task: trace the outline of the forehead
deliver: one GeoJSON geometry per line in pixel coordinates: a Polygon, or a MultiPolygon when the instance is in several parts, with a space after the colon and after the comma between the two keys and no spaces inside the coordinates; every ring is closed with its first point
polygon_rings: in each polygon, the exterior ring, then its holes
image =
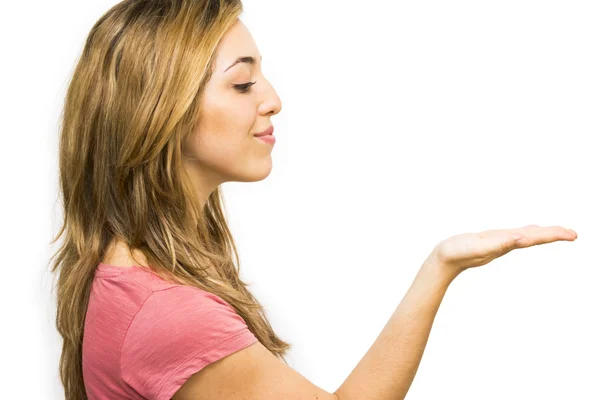
{"type": "MultiPolygon", "coordinates": [[[[238,19],[221,39],[217,47],[217,53],[216,58],[217,70],[222,72],[240,57],[251,56],[260,61],[260,55],[255,42],[251,34],[245,25],[238,19]]],[[[231,69],[239,68],[236,66],[231,69]]]]}

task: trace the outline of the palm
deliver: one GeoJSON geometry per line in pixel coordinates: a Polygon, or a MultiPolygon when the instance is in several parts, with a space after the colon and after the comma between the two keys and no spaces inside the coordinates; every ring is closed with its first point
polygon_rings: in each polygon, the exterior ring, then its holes
{"type": "Polygon", "coordinates": [[[466,233],[453,236],[439,243],[434,250],[436,258],[443,264],[459,272],[469,268],[485,265],[494,259],[500,257],[517,248],[521,248],[563,240],[572,241],[577,238],[577,232],[559,226],[541,227],[537,225],[529,225],[523,228],[490,230],[477,233],[466,233]],[[520,242],[514,237],[519,234],[524,237],[524,241],[520,242]]]}

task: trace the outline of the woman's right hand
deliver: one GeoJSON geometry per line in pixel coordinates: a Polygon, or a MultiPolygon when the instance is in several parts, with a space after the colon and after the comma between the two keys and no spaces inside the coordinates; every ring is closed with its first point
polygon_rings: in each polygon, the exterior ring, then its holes
{"type": "Polygon", "coordinates": [[[438,264],[453,276],[458,276],[462,271],[474,267],[482,266],[508,253],[514,249],[521,248],[558,241],[573,241],[578,237],[575,231],[558,226],[542,227],[535,225],[529,225],[521,228],[490,230],[477,233],[466,233],[453,236],[439,243],[434,249],[430,256],[438,264]],[[519,236],[523,239],[518,240],[519,236]]]}

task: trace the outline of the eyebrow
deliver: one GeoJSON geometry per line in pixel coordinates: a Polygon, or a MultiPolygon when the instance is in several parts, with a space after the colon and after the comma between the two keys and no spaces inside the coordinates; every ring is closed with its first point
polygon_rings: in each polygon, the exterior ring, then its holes
{"type": "MultiPolygon", "coordinates": [[[[250,56],[244,56],[240,57],[228,67],[223,71],[225,72],[231,68],[239,63],[245,63],[249,64],[253,66],[256,64],[256,60],[254,57],[250,56]]],[[[262,61],[262,56],[260,58],[262,61]]]]}

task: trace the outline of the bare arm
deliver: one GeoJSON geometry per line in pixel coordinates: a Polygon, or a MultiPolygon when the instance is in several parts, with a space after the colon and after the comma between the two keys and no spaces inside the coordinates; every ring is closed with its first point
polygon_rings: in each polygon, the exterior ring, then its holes
{"type": "Polygon", "coordinates": [[[341,386],[332,394],[320,388],[270,353],[259,341],[204,368],[189,379],[174,396],[174,400],[195,400],[203,398],[218,398],[224,400],[256,399],[267,400],[307,400],[311,399],[330,400],[396,400],[404,398],[413,380],[422,357],[434,317],[446,290],[453,278],[429,258],[422,266],[408,291],[377,339],[341,386]]]}
{"type": "Polygon", "coordinates": [[[445,293],[454,277],[444,272],[432,259],[427,259],[419,271],[411,286],[376,340],[345,381],[334,393],[341,400],[367,400],[371,399],[386,400],[404,399],[417,372],[432,326],[436,314],[445,293]]]}
{"type": "Polygon", "coordinates": [[[415,376],[424,351],[435,316],[445,293],[451,282],[466,269],[482,266],[516,249],[560,241],[574,241],[577,237],[577,232],[559,226],[541,227],[537,225],[530,225],[516,229],[497,229],[480,232],[455,235],[439,243],[423,264],[410,288],[375,342],[349,376],[334,394],[341,400],[364,400],[377,399],[381,400],[404,399],[415,376]]]}
{"type": "Polygon", "coordinates": [[[195,400],[203,398],[218,398],[222,400],[280,400],[307,400],[311,399],[330,400],[399,400],[404,399],[415,376],[420,362],[438,309],[449,285],[462,271],[483,265],[515,249],[563,240],[574,241],[577,237],[576,232],[559,226],[543,227],[530,225],[517,229],[502,229],[456,235],[438,244],[423,264],[411,286],[376,340],[340,387],[332,394],[318,387],[270,353],[259,341],[204,368],[189,379],[172,399],[177,400],[195,400]],[[517,236],[525,237],[519,242],[517,236]]]}

